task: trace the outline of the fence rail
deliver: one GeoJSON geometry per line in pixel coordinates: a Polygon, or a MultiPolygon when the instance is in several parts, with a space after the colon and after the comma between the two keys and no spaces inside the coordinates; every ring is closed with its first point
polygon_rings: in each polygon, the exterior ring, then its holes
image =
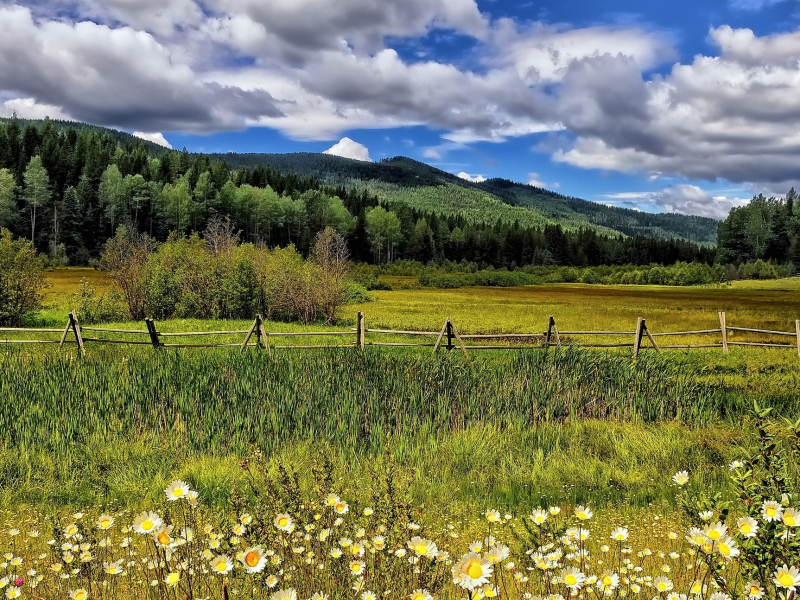
{"type": "Polygon", "coordinates": [[[547,351],[554,345],[558,348],[567,345],[589,348],[632,348],[635,358],[642,350],[653,349],[659,353],[669,349],[700,349],[721,348],[726,354],[730,346],[795,349],[800,357],[800,320],[795,321],[795,332],[729,326],[725,312],[718,313],[720,328],[685,331],[650,332],[644,318],[638,317],[635,330],[629,331],[587,330],[559,331],[554,315],[550,316],[547,331],[526,333],[460,334],[451,319],[447,318],[440,332],[365,328],[365,313],[358,312],[357,326],[347,331],[267,332],[262,315],[257,315],[249,330],[200,331],[192,332],[159,332],[153,319],[145,319],[146,329],[119,329],[81,326],[75,310],[69,314],[65,329],[45,328],[0,328],[6,339],[0,339],[0,344],[58,344],[60,349],[66,344],[77,344],[81,352],[85,354],[85,343],[127,345],[144,345],[156,348],[240,348],[242,352],[249,348],[262,348],[268,351],[293,349],[300,350],[346,348],[363,349],[367,346],[403,348],[433,348],[433,352],[460,349],[465,355],[469,351],[541,348],[547,351]],[[355,337],[349,344],[314,344],[276,345],[269,342],[276,338],[305,338],[309,337],[355,337]],[[164,343],[162,339],[208,336],[238,336],[245,335],[244,341],[223,343],[164,343]],[[704,336],[720,335],[721,340],[708,343],[659,345],[655,337],[704,336]],[[776,343],[772,341],[729,341],[730,332],[795,338],[796,343],[776,343]],[[367,334],[386,336],[409,337],[413,336],[436,337],[435,343],[417,343],[406,341],[367,340],[367,334]],[[633,337],[627,341],[612,340],[607,343],[593,343],[577,344],[566,336],[633,337]],[[8,339],[11,333],[30,334],[61,333],[61,339],[8,339]],[[148,336],[145,340],[100,337],[103,333],[132,336],[148,336]],[[83,332],[89,332],[97,337],[83,337],[83,332]],[[476,340],[478,344],[466,345],[465,341],[476,340]],[[499,340],[498,344],[486,344],[490,340],[499,340]],[[518,344],[512,345],[509,340],[519,340],[518,344]]]}

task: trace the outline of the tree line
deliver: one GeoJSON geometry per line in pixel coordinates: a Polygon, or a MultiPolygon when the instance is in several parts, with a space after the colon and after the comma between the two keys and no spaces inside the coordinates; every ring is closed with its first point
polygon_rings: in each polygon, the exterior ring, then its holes
{"type": "Polygon", "coordinates": [[[99,129],[58,126],[50,121],[28,122],[13,118],[0,123],[0,225],[32,241],[36,251],[48,255],[54,264],[89,264],[99,258],[104,244],[122,225],[162,242],[173,232],[181,235],[204,231],[213,220],[228,217],[244,242],[274,247],[292,244],[304,256],[310,252],[317,233],[330,226],[345,238],[353,260],[383,264],[399,260],[470,262],[498,269],[537,265],[592,266],[607,264],[671,264],[678,261],[713,263],[715,250],[685,241],[601,235],[590,229],[566,230],[560,226],[528,227],[503,222],[475,224],[458,215],[445,215],[415,210],[399,202],[383,204],[367,191],[327,186],[317,180],[259,165],[232,169],[223,158],[178,151],[154,150],[152,145],[132,137],[111,136],[99,129]]]}
{"type": "Polygon", "coordinates": [[[792,188],[784,198],[768,197],[758,194],[745,206],[733,208],[727,218],[719,225],[717,263],[729,265],[740,265],[761,260],[775,264],[792,263],[795,269],[800,268],[800,210],[797,192],[792,188]]]}

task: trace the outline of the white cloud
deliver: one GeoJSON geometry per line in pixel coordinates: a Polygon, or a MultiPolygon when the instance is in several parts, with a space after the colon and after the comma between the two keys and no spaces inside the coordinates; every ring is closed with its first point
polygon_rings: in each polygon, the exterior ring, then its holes
{"type": "Polygon", "coordinates": [[[373,162],[369,155],[369,151],[367,147],[345,136],[337,143],[322,153],[367,162],[373,162]]]}
{"type": "Polygon", "coordinates": [[[154,133],[134,132],[133,131],[132,135],[141,139],[152,142],[161,146],[171,149],[173,148],[171,144],[166,140],[162,133],[158,132],[154,133]]]}
{"type": "Polygon", "coordinates": [[[475,183],[481,183],[487,180],[486,178],[479,174],[480,175],[473,176],[465,172],[461,172],[456,175],[461,179],[475,183]]]}
{"type": "Polygon", "coordinates": [[[731,208],[747,204],[750,200],[738,198],[729,198],[725,196],[715,196],[696,185],[681,184],[667,187],[659,191],[651,192],[624,192],[607,194],[603,197],[611,200],[607,205],[651,212],[664,212],[709,217],[717,219],[723,219],[727,217],[731,208]]]}
{"type": "Polygon", "coordinates": [[[6,101],[0,104],[0,116],[5,117],[11,117],[15,112],[19,118],[39,120],[48,117],[52,119],[65,120],[71,120],[70,116],[63,112],[61,108],[57,106],[38,103],[34,98],[19,98],[6,101]]]}

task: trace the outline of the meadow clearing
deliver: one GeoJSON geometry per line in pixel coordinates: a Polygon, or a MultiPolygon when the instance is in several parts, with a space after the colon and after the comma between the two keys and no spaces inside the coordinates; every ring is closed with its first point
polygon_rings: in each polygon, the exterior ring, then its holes
{"type": "MultiPolygon", "coordinates": [[[[781,417],[796,419],[800,362],[796,352],[748,348],[645,353],[634,364],[628,351],[504,351],[431,357],[428,350],[339,350],[320,353],[169,349],[94,346],[81,358],[74,349],[3,348],[0,358],[0,420],[5,442],[0,450],[0,583],[8,598],[272,598],[276,600],[354,598],[622,598],[779,598],[800,582],[793,520],[798,471],[793,429],[782,427],[781,417]],[[755,416],[752,401],[775,408],[771,415],[755,416]]],[[[646,317],[651,331],[714,328],[717,311],[725,310],[734,324],[789,330],[800,312],[798,280],[708,288],[561,285],[504,289],[374,291],[374,302],[347,306],[337,329],[349,330],[358,311],[366,312],[369,327],[438,330],[448,315],[464,333],[541,331],[553,313],[560,328],[632,328],[638,316],[646,317]]],[[[70,269],[56,272],[40,323],[62,325],[81,276],[102,287],[101,272],[70,269]]],[[[175,320],[157,324],[162,331],[248,328],[246,322],[175,320]]],[[[268,323],[272,331],[303,329],[296,324],[268,323]]]]}

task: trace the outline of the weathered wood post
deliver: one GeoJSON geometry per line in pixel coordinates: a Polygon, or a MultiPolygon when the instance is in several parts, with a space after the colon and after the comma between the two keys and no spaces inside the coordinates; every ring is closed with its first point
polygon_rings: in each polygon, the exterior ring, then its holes
{"type": "Polygon", "coordinates": [[[726,312],[719,312],[720,327],[722,332],[722,338],[723,352],[728,354],[728,344],[726,318],[726,312]]]}
{"type": "Polygon", "coordinates": [[[549,350],[551,338],[552,336],[553,328],[555,324],[554,316],[551,315],[549,318],[548,327],[544,348],[546,352],[549,350]]]}
{"type": "Polygon", "coordinates": [[[447,350],[450,351],[454,349],[453,340],[453,326],[450,318],[448,316],[446,323],[447,346],[447,350]]]}
{"type": "Polygon", "coordinates": [[[256,315],[255,319],[242,344],[240,348],[242,353],[245,350],[253,334],[256,333],[257,340],[256,345],[258,348],[258,340],[261,334],[259,327],[260,323],[260,315],[256,315]]]}
{"type": "Polygon", "coordinates": [[[358,312],[357,324],[356,333],[356,348],[362,351],[365,347],[365,317],[364,312],[358,312]]]}
{"type": "Polygon", "coordinates": [[[146,318],[145,322],[150,338],[153,347],[157,349],[161,346],[156,327],[152,318],[146,318]]]}
{"type": "Polygon", "coordinates": [[[264,346],[268,354],[270,354],[269,338],[268,334],[265,329],[264,320],[261,314],[258,314],[257,317],[259,325],[259,329],[260,339],[263,340],[264,346]]]}
{"type": "Polygon", "coordinates": [[[63,347],[69,332],[72,327],[72,312],[68,316],[67,323],[60,341],[59,346],[59,350],[63,347]]]}
{"type": "Polygon", "coordinates": [[[74,332],[79,347],[82,354],[85,354],[85,349],[80,326],[76,311],[72,310],[69,315],[70,323],[74,332]]]}
{"type": "Polygon", "coordinates": [[[660,348],[656,342],[653,336],[649,330],[646,325],[646,321],[645,323],[643,319],[643,323],[644,331],[649,339],[651,343],[659,355],[663,353],[662,352],[660,348]]]}
{"type": "Polygon", "coordinates": [[[633,351],[634,358],[638,357],[638,355],[640,348],[643,334],[643,330],[645,321],[643,318],[639,317],[637,321],[633,351]]]}
{"type": "Polygon", "coordinates": [[[797,340],[798,356],[800,356],[800,320],[796,320],[796,330],[797,340]]]}

